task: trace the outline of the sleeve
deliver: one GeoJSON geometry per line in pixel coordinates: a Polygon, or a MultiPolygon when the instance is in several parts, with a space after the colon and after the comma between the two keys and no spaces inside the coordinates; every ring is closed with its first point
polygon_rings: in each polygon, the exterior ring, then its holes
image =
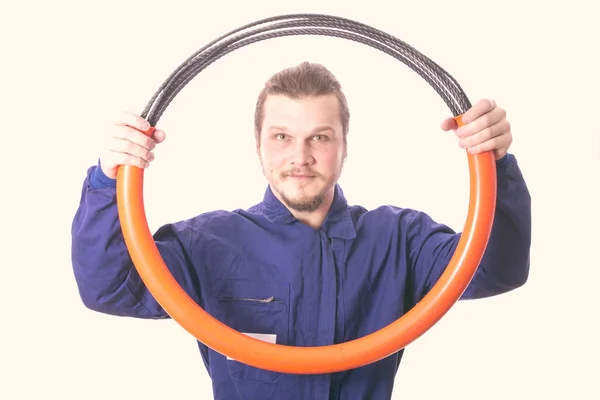
{"type": "MultiPolygon", "coordinates": [[[[510,153],[497,161],[497,200],[495,214],[490,238],[481,262],[473,278],[463,294],[461,300],[490,297],[511,291],[525,284],[528,278],[530,265],[531,226],[531,197],[515,156],[510,153]]],[[[447,226],[434,221],[425,213],[417,212],[409,223],[408,240],[409,255],[412,266],[413,285],[417,301],[424,296],[437,282],[452,258],[461,235],[447,226]]]]}
{"type": "MultiPolygon", "coordinates": [[[[116,197],[116,180],[106,177],[98,165],[90,168],[84,181],[79,204],[72,223],[72,246],[71,251],[73,272],[82,302],[89,309],[110,315],[149,319],[163,319],[169,317],[145,286],[132,262],[126,247],[119,222],[116,197]]],[[[200,290],[197,275],[191,261],[191,250],[192,230],[189,220],[161,226],[153,236],[160,254],[175,279],[186,293],[198,303],[200,290]]]]}

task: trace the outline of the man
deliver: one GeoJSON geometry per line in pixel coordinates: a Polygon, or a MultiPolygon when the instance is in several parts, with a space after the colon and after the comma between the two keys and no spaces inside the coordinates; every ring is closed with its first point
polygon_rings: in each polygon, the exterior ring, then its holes
{"type": "MultiPolygon", "coordinates": [[[[416,304],[437,281],[452,256],[460,235],[417,210],[386,206],[371,211],[348,204],[337,182],[346,156],[349,109],[339,83],[327,69],[317,64],[303,63],[273,75],[259,95],[255,116],[256,151],[269,184],[262,202],[246,210],[208,212],[188,220],[162,226],[154,237],[162,256],[178,283],[199,305],[216,318],[240,332],[262,335],[279,344],[298,346],[320,346],[349,341],[376,331],[396,320],[416,304]]],[[[150,139],[138,131],[150,128],[140,117],[128,114],[114,126],[109,147],[97,164],[89,169],[83,185],[81,202],[74,219],[72,256],[74,271],[83,303],[92,310],[112,315],[151,319],[169,317],[148,292],[131,262],[120,231],[115,190],[117,167],[125,164],[143,168],[153,161],[155,145],[165,140],[165,132],[158,129],[150,139]]],[[[498,199],[492,234],[482,263],[462,298],[473,299],[498,295],[522,286],[528,278],[531,229],[530,196],[515,158],[508,150],[513,138],[505,112],[492,101],[480,101],[465,114],[466,125],[458,129],[451,117],[442,123],[442,130],[456,130],[460,147],[473,152],[492,151],[497,159],[498,199]]],[[[215,399],[338,399],[389,399],[403,351],[373,364],[355,370],[323,375],[291,375],[261,370],[229,359],[199,343],[200,352],[212,379],[215,399]]]]}

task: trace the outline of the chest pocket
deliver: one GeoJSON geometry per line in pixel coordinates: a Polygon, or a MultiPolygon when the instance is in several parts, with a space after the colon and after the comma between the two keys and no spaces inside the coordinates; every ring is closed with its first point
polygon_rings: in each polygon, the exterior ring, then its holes
{"type": "MultiPolygon", "coordinates": [[[[217,306],[215,311],[219,320],[230,327],[240,332],[257,338],[268,337],[270,342],[278,344],[288,345],[290,312],[290,285],[286,282],[260,281],[241,279],[220,279],[215,282],[217,286],[215,293],[217,306]]],[[[227,359],[227,367],[232,378],[237,381],[246,380],[269,382],[275,381],[282,373],[265,370],[244,364],[235,360],[227,359]]]]}

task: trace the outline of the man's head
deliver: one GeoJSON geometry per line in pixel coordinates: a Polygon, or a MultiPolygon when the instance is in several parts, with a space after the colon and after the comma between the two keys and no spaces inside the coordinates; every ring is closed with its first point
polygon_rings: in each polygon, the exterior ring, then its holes
{"type": "Polygon", "coordinates": [[[258,98],[255,114],[255,131],[257,148],[263,171],[275,195],[288,207],[298,212],[309,213],[317,210],[322,206],[328,206],[333,196],[333,189],[340,176],[347,149],[346,142],[349,124],[349,112],[346,100],[339,83],[333,74],[322,65],[305,62],[297,66],[285,69],[273,75],[266,83],[258,98]]]}

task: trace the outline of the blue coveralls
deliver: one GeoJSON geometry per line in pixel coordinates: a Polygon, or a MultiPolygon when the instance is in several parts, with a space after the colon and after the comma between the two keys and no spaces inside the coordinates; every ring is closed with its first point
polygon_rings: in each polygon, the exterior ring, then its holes
{"type": "MultiPolygon", "coordinates": [[[[202,308],[221,321],[240,332],[274,334],[278,344],[298,346],[320,346],[349,341],[371,333],[398,319],[418,302],[437,281],[453,254],[460,236],[447,226],[433,221],[425,212],[391,206],[382,206],[371,211],[348,204],[340,187],[336,186],[333,205],[323,226],[317,230],[297,221],[267,187],[263,201],[246,210],[208,212],[193,218],[160,227],[154,236],[162,257],[181,286],[202,308]]],[[[82,302],[90,309],[111,315],[151,319],[170,318],[145,288],[131,262],[121,233],[117,211],[115,181],[106,177],[97,165],[89,169],[83,185],[80,204],[72,224],[72,263],[82,302]]],[[[257,369],[231,360],[198,342],[201,355],[212,380],[215,400],[280,400],[386,400],[391,398],[395,376],[404,351],[356,370],[324,375],[291,375],[257,369]]],[[[501,294],[523,285],[528,278],[531,235],[531,213],[530,196],[515,157],[509,154],[497,162],[498,196],[493,231],[482,263],[462,299],[482,298],[501,294]]]]}

